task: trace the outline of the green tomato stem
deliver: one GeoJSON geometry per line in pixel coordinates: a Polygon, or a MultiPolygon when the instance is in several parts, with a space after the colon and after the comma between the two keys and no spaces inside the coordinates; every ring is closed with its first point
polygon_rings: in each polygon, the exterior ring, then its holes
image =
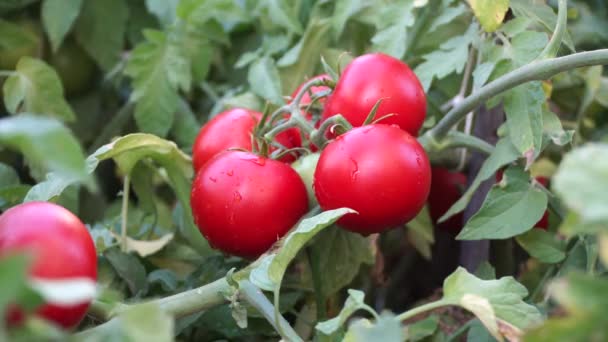
{"type": "Polygon", "coordinates": [[[478,151],[488,155],[492,153],[494,149],[492,145],[477,137],[457,131],[449,131],[447,135],[440,142],[434,141],[430,141],[428,136],[424,135],[418,139],[421,144],[429,154],[439,152],[445,149],[464,147],[478,151]]]}
{"type": "Polygon", "coordinates": [[[306,249],[307,255],[311,270],[314,290],[315,292],[316,309],[317,315],[317,320],[321,321],[325,320],[327,316],[326,307],[326,299],[323,293],[322,285],[322,281],[320,271],[320,259],[318,254],[310,247],[306,249]]]}
{"type": "Polygon", "coordinates": [[[439,141],[444,138],[452,126],[456,124],[470,112],[480,105],[494,96],[514,87],[530,81],[541,80],[547,79],[561,72],[581,67],[595,65],[608,64],[608,49],[602,49],[593,51],[576,53],[567,56],[536,61],[521,67],[506,74],[482,87],[471,95],[467,97],[459,104],[453,107],[439,123],[433,128],[425,133],[425,136],[433,141],[439,141]]]}
{"type": "Polygon", "coordinates": [[[129,193],[130,187],[130,176],[126,175],[124,178],[123,189],[123,193],[121,215],[121,239],[120,243],[122,252],[127,252],[127,234],[128,212],[129,193]]]}
{"type": "Polygon", "coordinates": [[[559,49],[563,40],[564,36],[566,32],[567,20],[567,0],[558,0],[558,9],[556,26],[552,36],[548,44],[543,50],[537,59],[543,59],[552,58],[556,56],[559,49]]]}
{"type": "Polygon", "coordinates": [[[341,114],[337,114],[322,122],[318,130],[313,131],[310,135],[310,139],[312,143],[321,148],[328,142],[325,136],[325,132],[331,127],[335,125],[343,126],[347,130],[354,128],[341,114]]]}
{"type": "Polygon", "coordinates": [[[275,330],[281,334],[284,340],[297,342],[302,340],[282,315],[278,314],[278,320],[275,320],[275,307],[262,292],[260,289],[247,280],[244,280],[239,283],[239,289],[241,297],[253,306],[275,329],[275,330]]]}
{"type": "Polygon", "coordinates": [[[422,305],[407,311],[397,316],[397,320],[403,321],[411,318],[421,313],[445,306],[452,305],[452,303],[446,300],[442,299],[440,300],[428,303],[422,305]]]}

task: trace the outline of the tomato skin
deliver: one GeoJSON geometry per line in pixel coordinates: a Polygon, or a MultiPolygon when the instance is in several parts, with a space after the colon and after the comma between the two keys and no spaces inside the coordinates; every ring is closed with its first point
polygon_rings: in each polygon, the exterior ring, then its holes
{"type": "Polygon", "coordinates": [[[287,164],[247,152],[237,151],[226,151],[214,157],[199,170],[192,186],[191,203],[194,219],[201,232],[213,247],[227,253],[247,258],[255,258],[270,248],[277,240],[288,232],[308,210],[308,200],[305,186],[297,173],[287,164]]]}
{"type": "MultiPolygon", "coordinates": [[[[252,151],[252,133],[256,125],[262,117],[262,113],[242,108],[233,108],[219,114],[213,118],[202,127],[197,136],[193,145],[193,166],[196,173],[206,162],[219,153],[232,148],[243,149],[248,151],[252,151]]],[[[301,138],[298,130],[294,128],[280,133],[276,138],[279,143],[288,148],[298,147],[301,146],[301,138]]],[[[286,155],[279,160],[286,162],[293,162],[296,158],[291,155],[286,155]]]]}
{"type": "MultiPolygon", "coordinates": [[[[0,255],[5,255],[16,252],[28,252],[32,254],[33,260],[29,275],[37,278],[50,279],[88,278],[97,281],[97,257],[94,244],[88,231],[82,222],[76,216],[66,209],[56,204],[45,202],[29,202],[10,208],[0,216],[0,255]]],[[[90,302],[69,306],[62,306],[51,304],[45,304],[37,310],[36,314],[65,328],[75,327],[85,315],[90,302]]],[[[22,315],[18,308],[8,316],[18,317],[22,315]]]]}
{"type": "Polygon", "coordinates": [[[463,213],[461,212],[453,216],[446,221],[438,223],[439,218],[445,214],[449,209],[462,195],[467,183],[467,177],[463,173],[457,172],[453,172],[447,169],[439,167],[432,167],[432,181],[428,201],[430,215],[433,222],[439,229],[457,234],[463,228],[463,213]]]}
{"type": "Polygon", "coordinates": [[[415,138],[395,125],[376,124],[355,128],[331,141],[322,152],[314,176],[314,191],[320,205],[324,210],[346,207],[356,210],[359,214],[347,214],[338,221],[343,228],[366,235],[381,232],[405,223],[415,217],[424,206],[428,196],[431,182],[431,167],[425,151],[415,138]]]}
{"type": "Polygon", "coordinates": [[[412,135],[416,137],[424,121],[426,113],[426,97],[423,89],[418,79],[411,69],[403,62],[390,56],[378,53],[364,55],[354,59],[345,69],[340,77],[332,94],[327,101],[321,119],[323,121],[336,114],[342,114],[354,127],[361,126],[377,101],[383,99],[377,111],[374,120],[389,114],[397,114],[378,122],[384,124],[395,124],[412,135]]]}

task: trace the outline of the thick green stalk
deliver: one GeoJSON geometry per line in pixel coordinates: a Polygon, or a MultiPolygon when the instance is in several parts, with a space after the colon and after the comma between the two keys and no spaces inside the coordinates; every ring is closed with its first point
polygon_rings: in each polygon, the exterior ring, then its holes
{"type": "Polygon", "coordinates": [[[442,299],[440,300],[424,304],[402,313],[396,317],[398,320],[403,321],[411,318],[416,316],[421,313],[445,306],[451,305],[453,304],[449,302],[442,299]]]}
{"type": "Polygon", "coordinates": [[[433,141],[439,141],[449,132],[450,128],[456,124],[470,112],[491,98],[509,89],[530,81],[543,80],[550,78],[558,73],[576,68],[594,65],[599,65],[608,64],[608,49],[602,49],[600,50],[577,53],[563,57],[541,60],[533,62],[508,73],[501,77],[489,83],[471,95],[467,97],[460,103],[451,109],[441,121],[432,129],[425,133],[426,139],[433,141]]]}

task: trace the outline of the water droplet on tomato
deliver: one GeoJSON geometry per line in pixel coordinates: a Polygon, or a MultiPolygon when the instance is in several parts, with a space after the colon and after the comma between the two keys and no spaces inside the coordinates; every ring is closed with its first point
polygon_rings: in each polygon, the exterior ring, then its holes
{"type": "Polygon", "coordinates": [[[234,172],[233,170],[228,170],[226,174],[229,176],[233,176],[234,172]]]}
{"type": "Polygon", "coordinates": [[[234,199],[236,202],[240,202],[242,199],[242,195],[237,191],[235,191],[233,195],[234,195],[234,199]]]}
{"type": "Polygon", "coordinates": [[[217,182],[217,179],[213,177],[209,177],[209,180],[215,183],[217,182]]]}
{"type": "Polygon", "coordinates": [[[261,166],[264,166],[266,162],[266,159],[264,158],[258,158],[254,160],[254,164],[255,163],[261,166]]]}

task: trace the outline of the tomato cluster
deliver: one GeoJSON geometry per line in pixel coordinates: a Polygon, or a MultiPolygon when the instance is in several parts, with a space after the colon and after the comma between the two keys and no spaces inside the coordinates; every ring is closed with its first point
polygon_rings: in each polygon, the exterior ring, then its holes
{"type": "MultiPolygon", "coordinates": [[[[326,143],[321,153],[302,157],[291,166],[285,163],[294,160],[289,158],[274,160],[267,157],[260,146],[266,143],[254,134],[270,123],[261,121],[261,114],[244,108],[235,108],[217,115],[201,128],[193,147],[193,161],[196,174],[192,187],[191,204],[196,224],[212,246],[228,253],[248,258],[256,257],[265,252],[294,226],[316,202],[324,210],[346,207],[357,211],[338,220],[339,227],[365,235],[381,232],[401,225],[415,217],[425,204],[430,190],[431,176],[430,162],[423,148],[415,138],[424,121],[426,108],[425,95],[418,79],[405,63],[384,54],[369,54],[354,59],[341,75],[329,97],[317,97],[329,89],[326,83],[302,90],[303,84],[292,94],[292,99],[298,98],[298,113],[315,127],[339,113],[355,128],[326,143]],[[323,106],[319,120],[308,109],[314,98],[315,104],[323,106]],[[379,100],[374,119],[380,123],[362,126],[379,100]]],[[[290,128],[277,135],[269,150],[279,145],[287,149],[300,147],[309,137],[308,132],[301,133],[298,129],[290,128]]],[[[329,75],[317,75],[312,80],[328,80],[329,75]]]]}

